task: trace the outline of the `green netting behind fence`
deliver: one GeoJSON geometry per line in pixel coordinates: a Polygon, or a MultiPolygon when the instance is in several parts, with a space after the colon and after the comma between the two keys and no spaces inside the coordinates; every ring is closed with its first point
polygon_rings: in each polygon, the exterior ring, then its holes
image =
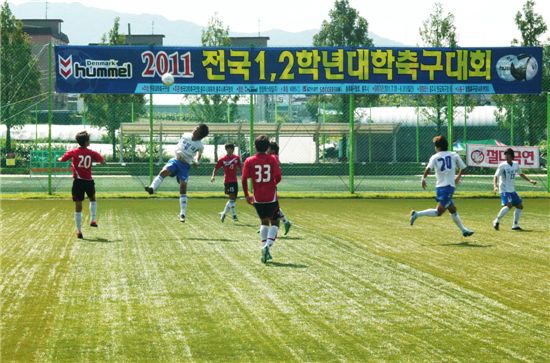
{"type": "MultiPolygon", "coordinates": [[[[430,156],[434,153],[432,138],[438,134],[449,135],[446,102],[440,107],[434,107],[434,96],[355,96],[354,125],[354,152],[351,156],[346,97],[338,96],[261,96],[255,99],[253,111],[243,99],[237,104],[213,105],[153,105],[153,115],[147,102],[110,104],[102,110],[111,123],[100,129],[89,129],[92,136],[91,147],[107,157],[109,165],[93,167],[98,191],[121,192],[140,192],[160,170],[166,161],[170,158],[181,133],[160,126],[174,124],[191,127],[202,117],[208,125],[226,125],[233,131],[213,133],[205,140],[206,148],[201,167],[191,169],[188,192],[200,191],[223,192],[221,170],[215,184],[209,183],[214,161],[224,155],[223,143],[236,143],[239,154],[245,157],[250,153],[249,127],[250,117],[255,119],[256,136],[265,124],[274,126],[267,135],[280,143],[283,180],[279,188],[281,192],[350,192],[349,159],[354,159],[353,190],[359,192],[420,192],[420,176],[430,156]],[[145,126],[144,132],[121,133],[121,122],[145,126]],[[323,127],[334,124],[342,126],[326,133],[323,127]],[[151,141],[149,133],[151,118],[154,126],[151,141]]],[[[453,141],[462,143],[491,140],[508,145],[536,145],[541,149],[541,168],[526,170],[540,185],[535,187],[519,179],[516,184],[519,191],[532,190],[546,190],[547,140],[547,95],[504,98],[498,96],[454,97],[454,125],[452,131],[453,141]]],[[[43,170],[48,167],[47,137],[39,135],[40,125],[31,124],[12,130],[12,150],[15,154],[16,167],[6,167],[5,140],[2,140],[2,168],[0,180],[2,193],[33,192],[47,192],[47,175],[31,172],[37,169],[43,170]]],[[[70,191],[71,176],[66,163],[58,165],[56,160],[67,147],[75,147],[74,134],[97,120],[85,110],[75,111],[60,124],[52,125],[53,153],[52,167],[54,171],[53,192],[70,191]]],[[[469,168],[460,190],[471,191],[491,191],[493,169],[469,168]]],[[[169,179],[162,184],[161,191],[178,191],[176,180],[169,179]]],[[[550,85],[542,85],[546,91],[550,85]]]]}

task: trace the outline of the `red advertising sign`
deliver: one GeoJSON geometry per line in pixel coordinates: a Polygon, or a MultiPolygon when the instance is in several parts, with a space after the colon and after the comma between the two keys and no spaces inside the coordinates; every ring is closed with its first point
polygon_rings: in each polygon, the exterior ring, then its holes
{"type": "MultiPolygon", "coordinates": [[[[496,168],[500,163],[506,161],[504,153],[510,146],[479,145],[475,144],[467,144],[466,153],[468,166],[487,167],[492,167],[496,168]]],[[[539,168],[539,151],[538,147],[524,146],[516,146],[511,147],[514,151],[514,160],[517,161],[521,168],[539,168]]]]}

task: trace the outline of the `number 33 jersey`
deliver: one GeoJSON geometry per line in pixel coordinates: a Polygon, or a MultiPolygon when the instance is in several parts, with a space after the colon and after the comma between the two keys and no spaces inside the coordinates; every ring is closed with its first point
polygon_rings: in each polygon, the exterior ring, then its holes
{"type": "Polygon", "coordinates": [[[92,180],[92,162],[100,162],[100,163],[104,161],[103,157],[98,153],[85,147],[80,147],[75,149],[68,151],[62,156],[60,160],[64,162],[72,159],[71,167],[73,174],[73,178],[77,179],[88,180],[92,180]]]}
{"type": "Polygon", "coordinates": [[[243,190],[247,189],[246,183],[248,178],[252,178],[254,201],[257,203],[269,203],[277,200],[277,185],[281,179],[281,172],[278,161],[273,156],[263,153],[257,153],[257,154],[247,159],[244,163],[242,170],[242,178],[243,190]]]}
{"type": "Polygon", "coordinates": [[[436,187],[441,187],[450,186],[455,187],[455,172],[457,168],[463,169],[466,168],[466,164],[464,162],[456,152],[448,151],[442,151],[433,155],[430,159],[428,163],[427,168],[434,170],[437,178],[436,187]]]}

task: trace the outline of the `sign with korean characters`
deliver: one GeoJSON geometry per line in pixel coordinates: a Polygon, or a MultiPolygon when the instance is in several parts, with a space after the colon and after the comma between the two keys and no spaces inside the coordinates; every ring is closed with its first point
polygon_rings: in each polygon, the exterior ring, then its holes
{"type": "MultiPolygon", "coordinates": [[[[467,166],[487,167],[496,168],[502,162],[506,161],[506,157],[503,153],[511,146],[500,146],[486,145],[466,144],[467,166]]],[[[524,169],[533,168],[540,168],[539,151],[538,147],[522,146],[514,146],[510,148],[514,149],[514,160],[518,162],[519,166],[524,169]]]]}
{"type": "Polygon", "coordinates": [[[470,94],[541,93],[542,47],[475,48],[382,48],[312,47],[265,48],[107,46],[55,46],[56,91],[61,93],[186,94],[470,94]],[[161,81],[161,75],[171,72],[176,82],[166,87],[161,81]]]}

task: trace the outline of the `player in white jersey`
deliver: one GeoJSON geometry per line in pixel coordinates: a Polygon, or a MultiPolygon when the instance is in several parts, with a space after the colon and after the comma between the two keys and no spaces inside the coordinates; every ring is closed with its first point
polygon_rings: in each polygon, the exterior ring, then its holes
{"type": "Polygon", "coordinates": [[[513,223],[512,230],[520,231],[522,230],[519,224],[520,217],[523,207],[522,200],[517,193],[515,189],[515,179],[516,175],[520,176],[531,184],[536,185],[537,182],[528,178],[524,173],[522,173],[518,163],[514,159],[514,151],[511,147],[505,151],[506,161],[498,165],[493,180],[494,192],[500,191],[502,207],[493,223],[494,230],[499,230],[499,224],[501,220],[508,212],[512,207],[516,207],[513,223]]]}
{"type": "Polygon", "coordinates": [[[204,148],[203,147],[201,140],[208,135],[209,131],[208,126],[204,124],[199,124],[192,132],[183,134],[177,145],[175,154],[175,158],[170,159],[158,175],[152,182],[150,186],[144,188],[149,194],[153,194],[158,188],[166,176],[176,177],[180,187],[180,213],[179,218],[181,222],[185,222],[187,206],[187,185],[190,165],[198,166],[204,148]],[[198,155],[195,161],[195,154],[198,155]]]}
{"type": "Polygon", "coordinates": [[[444,136],[438,136],[433,139],[436,152],[430,159],[422,178],[422,188],[426,190],[426,178],[431,169],[435,170],[436,178],[436,201],[439,203],[435,209],[429,209],[421,211],[411,211],[410,221],[411,227],[417,218],[425,216],[432,217],[441,216],[448,209],[453,220],[461,231],[464,237],[471,236],[474,232],[466,228],[462,222],[452,199],[456,184],[459,184],[463,169],[465,169],[466,165],[457,153],[448,151],[448,142],[444,136]],[[458,173],[455,178],[455,171],[458,167],[458,173]]]}

